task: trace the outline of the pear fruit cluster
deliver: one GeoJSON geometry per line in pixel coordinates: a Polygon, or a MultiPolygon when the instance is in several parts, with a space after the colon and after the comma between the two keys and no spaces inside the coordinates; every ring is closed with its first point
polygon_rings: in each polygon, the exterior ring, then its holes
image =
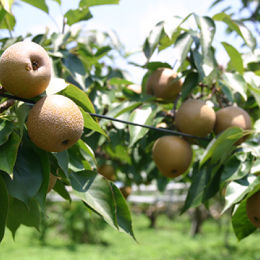
{"type": "MultiPolygon", "coordinates": [[[[230,106],[219,109],[217,112],[208,103],[203,100],[193,99],[190,98],[183,102],[175,114],[175,125],[178,131],[197,137],[206,137],[213,132],[216,136],[217,135],[229,128],[234,126],[239,127],[244,130],[248,130],[252,128],[251,118],[245,110],[237,106],[230,106]]],[[[165,136],[156,140],[153,146],[152,153],[152,157],[157,167],[163,175],[170,178],[174,178],[186,172],[192,161],[192,151],[191,144],[194,140],[194,138],[184,138],[173,136],[165,136]]],[[[165,101],[175,101],[182,89],[182,83],[173,70],[166,68],[158,68],[151,73],[147,81],[146,89],[147,93],[165,101]]],[[[235,145],[241,144],[248,137],[246,136],[237,141],[235,145]]]]}
{"type": "MultiPolygon", "coordinates": [[[[82,136],[84,125],[84,120],[81,112],[77,105],[70,99],[64,96],[55,94],[43,97],[39,99],[29,112],[27,121],[26,123],[29,137],[34,144],[45,151],[52,152],[60,152],[65,150],[72,146],[82,136]]],[[[3,53],[0,59],[0,82],[4,89],[17,97],[24,98],[33,98],[42,94],[48,86],[51,79],[51,62],[47,52],[39,44],[29,41],[22,41],[14,44],[7,48],[3,53]]]]}

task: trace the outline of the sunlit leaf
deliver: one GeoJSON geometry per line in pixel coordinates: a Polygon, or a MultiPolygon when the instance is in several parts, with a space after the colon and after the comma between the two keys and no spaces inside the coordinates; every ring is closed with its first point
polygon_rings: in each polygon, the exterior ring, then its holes
{"type": "Polygon", "coordinates": [[[187,55],[190,49],[193,42],[192,36],[188,33],[186,32],[182,34],[181,34],[176,41],[174,47],[174,51],[176,54],[176,58],[182,65],[183,61],[187,58],[187,55]]]}
{"type": "Polygon", "coordinates": [[[226,72],[222,74],[223,81],[230,89],[234,91],[234,93],[238,93],[242,96],[245,101],[247,100],[247,93],[246,95],[247,89],[247,85],[243,77],[239,74],[232,73],[228,72],[226,72]]]}
{"type": "Polygon", "coordinates": [[[45,1],[46,0],[20,0],[27,3],[37,8],[38,8],[47,13],[49,12],[48,7],[45,1]]]}
{"type": "Polygon", "coordinates": [[[87,6],[89,7],[99,5],[106,5],[115,4],[119,4],[120,0],[81,0],[80,2],[80,6],[82,7],[86,5],[87,6]]]}
{"type": "Polygon", "coordinates": [[[76,23],[81,21],[85,21],[90,19],[92,18],[92,14],[90,12],[88,7],[86,6],[76,9],[71,9],[66,12],[65,16],[67,19],[67,23],[68,25],[72,25],[76,23]]]}
{"type": "Polygon", "coordinates": [[[232,45],[225,42],[222,42],[222,44],[224,47],[229,56],[230,60],[230,64],[231,68],[235,69],[235,70],[241,74],[243,74],[244,71],[243,62],[242,58],[240,54],[236,49],[236,48],[232,46],[232,45]]]}

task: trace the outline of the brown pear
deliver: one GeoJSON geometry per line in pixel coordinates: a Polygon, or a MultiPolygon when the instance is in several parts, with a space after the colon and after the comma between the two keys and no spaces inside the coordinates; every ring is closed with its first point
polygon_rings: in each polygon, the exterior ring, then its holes
{"type": "MultiPolygon", "coordinates": [[[[216,122],[214,128],[214,130],[215,134],[219,134],[225,130],[231,127],[239,127],[244,130],[250,130],[252,127],[251,119],[248,113],[243,109],[239,107],[232,106],[228,106],[217,111],[216,114],[216,122]]],[[[240,139],[235,144],[239,144],[243,142],[247,137],[247,136],[240,139]]]]}
{"type": "Polygon", "coordinates": [[[171,69],[167,68],[159,68],[154,71],[151,74],[148,79],[146,91],[147,93],[165,101],[166,101],[170,102],[175,100],[179,94],[181,90],[182,86],[182,82],[179,78],[178,80],[177,74],[171,69]]]}
{"type": "Polygon", "coordinates": [[[32,98],[39,95],[43,93],[48,86],[49,82],[51,78],[51,64],[50,59],[45,49],[38,44],[30,41],[22,41],[14,44],[7,48],[3,53],[0,59],[0,82],[5,90],[18,97],[25,98],[32,98]]]}
{"type": "Polygon", "coordinates": [[[32,142],[40,148],[46,151],[51,152],[59,152],[63,151],[67,149],[77,142],[81,136],[83,132],[84,124],[84,120],[81,112],[77,105],[70,99],[64,96],[60,95],[50,95],[42,98],[36,103],[30,111],[28,115],[27,123],[28,134],[32,142]]]}
{"type": "Polygon", "coordinates": [[[200,137],[205,137],[212,132],[215,124],[216,119],[216,115],[214,109],[207,105],[205,101],[192,99],[188,99],[181,105],[176,114],[175,119],[176,126],[179,131],[192,135],[200,137]]]}
{"type": "Polygon", "coordinates": [[[192,154],[193,156],[191,145],[183,139],[179,137],[175,136],[163,136],[156,140],[153,146],[152,151],[152,157],[156,165],[162,174],[167,177],[172,178],[176,177],[186,172],[190,165],[192,160],[192,154]]]}

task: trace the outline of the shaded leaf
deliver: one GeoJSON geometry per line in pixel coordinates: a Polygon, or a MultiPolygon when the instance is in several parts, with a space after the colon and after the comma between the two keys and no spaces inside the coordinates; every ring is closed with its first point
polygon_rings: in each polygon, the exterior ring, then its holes
{"type": "Polygon", "coordinates": [[[17,158],[13,172],[13,178],[8,185],[8,191],[11,196],[20,200],[27,204],[28,204],[31,199],[37,194],[42,184],[43,180],[43,175],[42,162],[38,155],[35,151],[31,142],[28,141],[24,138],[18,152],[17,158]]]}
{"type": "Polygon", "coordinates": [[[210,142],[201,158],[200,162],[200,166],[201,166],[206,163],[209,159],[213,164],[219,162],[219,163],[223,163],[228,157],[231,152],[236,148],[234,145],[236,141],[240,139],[244,134],[242,129],[237,127],[230,127],[223,132],[215,139],[214,139],[210,142]]]}
{"type": "Polygon", "coordinates": [[[4,236],[6,223],[8,211],[8,203],[9,205],[8,197],[8,193],[6,185],[3,178],[2,177],[1,173],[0,175],[0,242],[1,242],[4,236]]]}
{"type": "Polygon", "coordinates": [[[85,202],[88,207],[92,209],[101,216],[102,216],[107,223],[116,229],[123,231],[133,236],[130,213],[128,207],[119,190],[113,184],[108,181],[103,177],[95,172],[87,171],[83,171],[85,172],[73,173],[70,176],[71,184],[75,194],[77,196],[85,202]]]}
{"type": "Polygon", "coordinates": [[[195,72],[189,72],[187,76],[185,78],[184,82],[182,86],[181,94],[182,100],[185,100],[196,86],[198,85],[199,81],[199,74],[195,72]]]}
{"type": "Polygon", "coordinates": [[[14,168],[17,156],[17,154],[21,139],[20,138],[18,134],[17,134],[13,131],[9,138],[7,142],[6,142],[1,146],[0,147],[0,170],[1,170],[10,174],[13,172],[13,168],[14,168]]]}
{"type": "Polygon", "coordinates": [[[12,122],[5,120],[4,120],[0,122],[0,146],[4,144],[9,138],[9,137],[11,134],[13,130],[14,126],[12,122]]]}
{"type": "Polygon", "coordinates": [[[232,224],[234,232],[239,241],[240,240],[246,237],[252,233],[256,230],[256,228],[247,217],[246,208],[246,200],[243,200],[237,208],[232,216],[232,224]]]}
{"type": "Polygon", "coordinates": [[[31,200],[26,204],[19,200],[14,198],[10,198],[9,209],[8,213],[7,226],[10,230],[12,233],[14,238],[17,230],[21,224],[24,225],[31,227],[35,227],[38,231],[40,226],[41,214],[37,203],[35,200],[31,200]]]}

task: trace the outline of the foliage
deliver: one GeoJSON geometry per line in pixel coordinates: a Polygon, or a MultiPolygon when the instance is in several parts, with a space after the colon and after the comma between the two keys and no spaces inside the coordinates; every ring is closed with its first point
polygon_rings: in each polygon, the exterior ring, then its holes
{"type": "Polygon", "coordinates": [[[211,259],[217,260],[226,259],[234,260],[238,259],[255,260],[259,259],[259,251],[256,245],[259,240],[259,232],[238,243],[235,236],[232,234],[229,216],[224,215],[219,222],[211,219],[207,220],[203,226],[202,234],[193,239],[189,232],[191,223],[189,219],[186,215],[174,217],[174,221],[169,219],[164,215],[159,215],[156,230],[151,230],[148,226],[149,222],[145,216],[133,214],[133,220],[135,224],[136,235],[138,239],[139,243],[135,243],[130,240],[123,234],[111,229],[107,228],[98,234],[106,244],[80,244],[69,241],[58,233],[56,227],[50,227],[46,237],[46,243],[44,247],[40,245],[36,237],[39,233],[23,226],[18,232],[15,243],[13,242],[10,234],[8,231],[1,245],[0,258],[13,260],[18,258],[22,260],[26,260],[29,254],[31,260],[56,259],[62,259],[67,260],[75,258],[84,259],[87,255],[89,259],[98,260],[115,260],[122,259],[131,260],[141,258],[148,258],[152,260],[165,259],[181,259],[194,260],[199,258],[204,260],[211,259]]]}
{"type": "MultiPolygon", "coordinates": [[[[54,76],[46,92],[47,95],[57,93],[71,98],[80,108],[84,117],[85,127],[83,136],[75,145],[66,151],[58,153],[48,153],[37,148],[28,138],[25,123],[31,104],[21,101],[5,110],[0,117],[0,200],[2,205],[0,219],[0,238],[4,236],[5,225],[9,228],[14,236],[20,225],[31,226],[40,229],[41,212],[45,210],[46,196],[50,172],[58,176],[58,180],[54,188],[55,192],[68,201],[74,196],[83,201],[86,208],[101,216],[109,225],[134,237],[130,211],[123,196],[115,184],[98,174],[98,166],[105,163],[111,163],[116,170],[117,180],[126,185],[156,182],[159,190],[164,190],[170,180],[160,174],[151,157],[151,151],[154,140],[166,133],[133,126],[127,126],[121,123],[104,119],[96,120],[96,114],[137,123],[155,126],[160,123],[166,124],[168,130],[176,130],[174,123],[174,111],[188,98],[201,99],[212,103],[216,111],[225,106],[235,104],[245,109],[250,115],[255,128],[247,133],[236,127],[228,129],[217,137],[213,133],[205,139],[198,139],[193,146],[194,153],[193,164],[185,175],[179,177],[174,181],[187,182],[190,186],[182,212],[202,204],[210,207],[218,193],[225,189],[226,206],[223,210],[234,209],[232,219],[234,231],[238,239],[246,237],[255,230],[248,221],[244,221],[246,214],[244,205],[247,198],[260,188],[260,178],[253,174],[258,172],[259,160],[259,122],[260,90],[259,50],[254,36],[244,23],[235,19],[224,11],[211,17],[191,14],[184,18],[176,17],[158,23],[148,36],[143,45],[143,52],[147,60],[144,64],[137,65],[144,70],[141,94],[137,94],[126,87],[131,84],[125,75],[124,71],[114,65],[115,53],[127,59],[124,49],[115,35],[105,32],[86,32],[82,29],[75,33],[69,26],[80,21],[84,21],[93,17],[88,9],[95,5],[120,3],[114,0],[81,0],[77,9],[68,11],[64,16],[68,30],[60,33],[33,35],[29,34],[25,37],[43,46],[48,52],[52,60],[54,76]],[[164,102],[146,94],[146,82],[150,73],[158,67],[173,67],[165,61],[150,62],[155,53],[170,50],[176,53],[175,69],[179,77],[184,81],[181,95],[174,104],[164,102]],[[243,41],[246,47],[242,52],[227,41],[221,42],[229,58],[226,68],[217,60],[215,46],[217,42],[214,37],[217,23],[223,23],[243,41]],[[240,146],[234,145],[239,138],[250,133],[250,138],[240,146]],[[192,20],[193,28],[187,25],[192,20]]],[[[0,20],[1,28],[7,28],[11,32],[16,21],[11,11],[12,1],[1,1],[1,13],[0,20]]],[[[14,38],[8,37],[0,40],[2,51],[23,37],[14,38]]],[[[45,1],[24,1],[46,12],[48,8],[45,1]]],[[[29,102],[35,102],[38,97],[29,102]]]]}

